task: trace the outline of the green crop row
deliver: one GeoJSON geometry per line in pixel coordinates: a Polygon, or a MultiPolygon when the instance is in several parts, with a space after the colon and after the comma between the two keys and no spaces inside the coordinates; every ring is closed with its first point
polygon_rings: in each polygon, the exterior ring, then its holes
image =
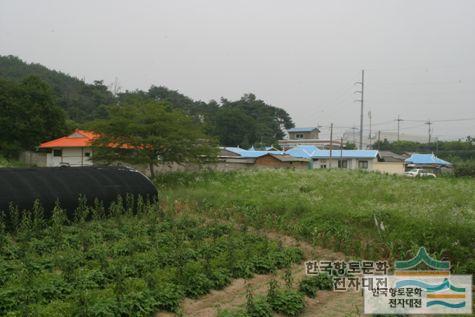
{"type": "Polygon", "coordinates": [[[44,220],[42,208],[37,203],[33,211],[19,214],[17,230],[7,231],[5,225],[0,226],[0,315],[15,316],[148,316],[159,310],[178,311],[183,297],[197,297],[207,293],[211,290],[223,288],[235,278],[247,278],[256,273],[267,273],[302,260],[302,252],[295,248],[284,248],[280,243],[268,240],[262,235],[251,233],[244,226],[237,230],[234,225],[211,221],[194,216],[179,215],[165,211],[158,211],[158,205],[146,204],[138,210],[130,210],[122,204],[116,204],[111,213],[105,213],[103,209],[81,207],[75,220],[70,220],[58,205],[50,218],[44,220]]]}

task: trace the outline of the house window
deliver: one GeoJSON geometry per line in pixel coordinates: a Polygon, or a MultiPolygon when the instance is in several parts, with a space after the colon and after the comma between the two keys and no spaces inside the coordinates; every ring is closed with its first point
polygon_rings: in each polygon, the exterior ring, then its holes
{"type": "Polygon", "coordinates": [[[299,133],[297,134],[296,135],[297,140],[298,139],[301,139],[305,136],[303,134],[299,133]]]}
{"type": "Polygon", "coordinates": [[[361,169],[368,169],[368,161],[358,161],[358,167],[361,169]]]}
{"type": "Polygon", "coordinates": [[[53,156],[56,157],[61,157],[62,155],[62,150],[60,149],[54,149],[53,152],[53,156]]]}
{"type": "Polygon", "coordinates": [[[91,153],[89,152],[85,152],[84,155],[86,157],[90,157],[91,155],[91,153]]]}
{"type": "Polygon", "coordinates": [[[338,163],[338,168],[348,168],[348,161],[346,160],[339,160],[338,163]]]}
{"type": "Polygon", "coordinates": [[[320,168],[327,168],[326,160],[321,160],[320,163],[320,168]]]}

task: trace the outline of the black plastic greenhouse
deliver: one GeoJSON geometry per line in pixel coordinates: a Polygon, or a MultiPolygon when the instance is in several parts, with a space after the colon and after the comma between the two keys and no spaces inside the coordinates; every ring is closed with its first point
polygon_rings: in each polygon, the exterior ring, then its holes
{"type": "Polygon", "coordinates": [[[140,195],[145,199],[155,200],[158,192],[152,182],[144,175],[136,170],[120,167],[59,167],[57,168],[8,168],[0,169],[0,209],[8,213],[9,205],[13,202],[20,210],[31,209],[37,198],[47,213],[53,209],[56,201],[71,214],[78,207],[78,200],[81,195],[86,198],[89,205],[96,199],[102,202],[106,208],[120,196],[132,195],[136,198],[140,195]]]}

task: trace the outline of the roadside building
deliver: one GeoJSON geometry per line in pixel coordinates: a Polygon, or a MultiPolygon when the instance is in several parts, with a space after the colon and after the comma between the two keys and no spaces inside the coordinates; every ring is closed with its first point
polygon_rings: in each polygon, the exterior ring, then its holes
{"type": "Polygon", "coordinates": [[[330,151],[331,150],[323,150],[316,147],[306,145],[308,146],[298,146],[286,151],[286,154],[301,158],[305,158],[310,160],[314,168],[330,168],[357,169],[372,171],[377,171],[383,173],[396,174],[400,174],[404,173],[404,159],[400,156],[394,153],[386,152],[382,155],[376,150],[344,150],[338,149],[330,151]]]}
{"type": "MultiPolygon", "coordinates": [[[[278,142],[284,151],[301,145],[317,146],[321,148],[327,148],[330,144],[330,140],[319,139],[319,135],[320,131],[317,127],[305,127],[301,128],[292,128],[288,130],[288,139],[279,140],[278,142]]],[[[332,140],[333,147],[341,147],[340,140],[332,140]]]]}
{"type": "Polygon", "coordinates": [[[452,163],[448,162],[437,157],[433,154],[425,154],[413,153],[410,157],[405,160],[405,166],[407,171],[413,168],[418,168],[433,172],[434,173],[440,173],[452,169],[452,163]]]}
{"type": "Polygon", "coordinates": [[[301,158],[297,158],[290,155],[284,154],[279,155],[271,154],[266,154],[255,159],[255,166],[258,168],[276,168],[299,169],[305,169],[309,168],[309,160],[301,158]]]}
{"type": "Polygon", "coordinates": [[[88,166],[93,165],[93,151],[91,144],[96,135],[90,131],[76,129],[72,134],[40,144],[39,148],[41,152],[46,153],[46,166],[50,167],[63,166],[88,166]]]}
{"type": "Polygon", "coordinates": [[[252,148],[248,150],[237,147],[226,147],[221,149],[219,160],[225,164],[241,164],[243,169],[251,167],[256,168],[281,168],[304,169],[308,168],[309,160],[304,158],[301,158],[286,154],[285,152],[272,150],[268,151],[260,150],[255,150],[252,148]]]}
{"type": "Polygon", "coordinates": [[[332,168],[355,169],[359,169],[371,171],[374,170],[374,166],[378,161],[379,155],[377,150],[343,150],[339,149],[337,150],[333,150],[330,155],[330,150],[318,150],[317,153],[312,156],[314,160],[314,168],[332,168]]]}
{"type": "Polygon", "coordinates": [[[403,174],[405,171],[405,165],[404,167],[405,158],[404,156],[394,153],[390,151],[379,151],[379,158],[378,162],[375,162],[374,167],[374,171],[378,171],[383,173],[394,174],[403,174]]]}

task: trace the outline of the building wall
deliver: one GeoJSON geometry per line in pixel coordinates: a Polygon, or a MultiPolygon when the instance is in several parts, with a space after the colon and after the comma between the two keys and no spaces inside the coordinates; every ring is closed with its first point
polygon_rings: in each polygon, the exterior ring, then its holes
{"type": "Polygon", "coordinates": [[[304,169],[308,168],[308,162],[295,161],[291,162],[284,162],[277,159],[271,156],[265,156],[257,158],[255,162],[255,167],[258,168],[283,168],[300,169],[304,169]]]}
{"type": "Polygon", "coordinates": [[[383,173],[394,174],[403,174],[405,170],[404,163],[404,162],[400,161],[402,162],[375,162],[373,166],[374,166],[373,170],[376,171],[383,173]]]}
{"type": "Polygon", "coordinates": [[[319,134],[318,130],[314,130],[316,131],[308,132],[289,132],[289,139],[293,140],[306,139],[317,139],[319,138],[319,134]],[[297,134],[304,136],[301,138],[297,138],[297,134]]]}
{"type": "Polygon", "coordinates": [[[47,153],[46,163],[48,167],[54,167],[59,166],[63,163],[67,163],[71,166],[88,166],[93,165],[92,156],[92,148],[59,148],[57,149],[52,149],[51,153],[47,153]],[[55,150],[62,150],[61,156],[55,156],[55,150]],[[86,156],[86,153],[90,153],[89,157],[86,156]]]}
{"type": "Polygon", "coordinates": [[[47,165],[47,153],[41,152],[25,151],[21,153],[20,152],[19,161],[29,166],[44,167],[48,166],[47,165]]]}
{"type": "MultiPolygon", "coordinates": [[[[374,170],[374,167],[375,161],[377,161],[375,158],[371,159],[366,159],[346,158],[342,158],[342,161],[347,161],[347,166],[344,168],[349,169],[353,169],[351,170],[359,169],[359,161],[367,161],[368,163],[368,168],[363,170],[366,170],[370,171],[374,170]]],[[[330,168],[330,160],[328,159],[317,159],[319,160],[314,160],[313,168],[330,168]]],[[[331,163],[331,168],[338,168],[338,165],[339,157],[336,156],[332,158],[331,163]]]]}

